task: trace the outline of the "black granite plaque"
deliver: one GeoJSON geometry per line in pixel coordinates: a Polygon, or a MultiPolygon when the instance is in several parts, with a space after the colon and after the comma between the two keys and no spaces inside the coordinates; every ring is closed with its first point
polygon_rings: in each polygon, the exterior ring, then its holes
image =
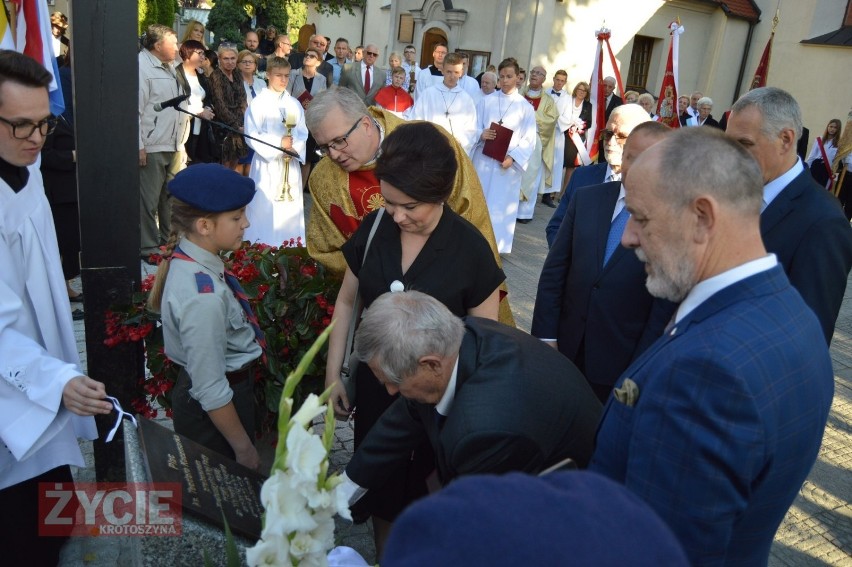
{"type": "Polygon", "coordinates": [[[260,500],[260,490],[265,477],[216,452],[147,419],[137,416],[139,424],[138,429],[149,478],[152,482],[178,482],[182,484],[182,508],[210,522],[223,527],[223,512],[231,531],[255,540],[259,539],[261,531],[261,517],[263,510],[260,500]]]}

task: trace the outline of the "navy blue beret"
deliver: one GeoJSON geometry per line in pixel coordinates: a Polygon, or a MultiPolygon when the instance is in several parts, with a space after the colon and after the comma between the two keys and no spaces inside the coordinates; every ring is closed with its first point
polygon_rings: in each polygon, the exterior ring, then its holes
{"type": "Polygon", "coordinates": [[[219,164],[208,163],[191,166],[178,173],[168,184],[168,190],[172,196],[198,209],[208,212],[223,212],[237,210],[247,205],[253,198],[256,190],[254,181],[235,172],[219,164]]]}
{"type": "Polygon", "coordinates": [[[412,504],[395,522],[381,562],[382,566],[431,567],[438,565],[486,565],[490,567],[529,565],[612,565],[638,567],[687,567],[689,563],[679,543],[671,531],[647,504],[624,487],[596,473],[577,471],[551,473],[542,478],[516,473],[499,476],[467,476],[459,479],[437,493],[412,504]]]}

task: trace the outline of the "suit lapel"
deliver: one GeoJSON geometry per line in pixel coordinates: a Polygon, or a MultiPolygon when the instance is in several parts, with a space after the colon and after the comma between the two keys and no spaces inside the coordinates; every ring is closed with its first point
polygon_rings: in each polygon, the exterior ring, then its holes
{"type": "Polygon", "coordinates": [[[770,231],[788,215],[794,208],[794,201],[800,197],[807,187],[807,183],[803,183],[801,179],[803,175],[810,175],[806,169],[798,175],[789,185],[782,190],[762,213],[760,219],[761,234],[765,235],[770,231]]]}
{"type": "MultiPolygon", "coordinates": [[[[443,483],[449,478],[450,472],[447,461],[447,449],[453,450],[458,439],[454,432],[457,422],[453,418],[453,412],[451,408],[450,414],[445,421],[443,429],[439,431],[434,421],[427,427],[427,431],[434,431],[433,446],[436,457],[436,464],[443,483]]],[[[462,403],[460,393],[463,385],[470,376],[476,371],[477,349],[476,339],[470,330],[466,327],[459,353],[459,358],[456,382],[456,395],[454,403],[454,407],[462,403]]],[[[461,430],[467,432],[466,425],[461,424],[461,430]]],[[[458,414],[454,414],[458,420],[458,414]]]]}

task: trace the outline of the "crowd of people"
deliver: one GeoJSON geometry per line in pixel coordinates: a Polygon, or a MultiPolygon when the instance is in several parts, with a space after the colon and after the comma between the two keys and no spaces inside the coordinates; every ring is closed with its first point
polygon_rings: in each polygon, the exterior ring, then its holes
{"type": "MultiPolygon", "coordinates": [[[[139,54],[141,258],[162,257],[148,305],[162,315],[165,352],[180,368],[174,401],[174,430],[253,469],[260,463],[252,438],[254,366],[266,362],[265,340],[244,291],[220,258],[249,240],[275,245],[298,235],[314,258],[342,278],[324,377],[337,418],[355,418],[355,452],[344,472],[356,520],[372,519],[378,556],[410,565],[459,560],[460,554],[441,555],[417,527],[440,510],[482,504],[480,488],[530,498],[542,515],[557,504],[535,500],[542,491],[589,485],[618,514],[647,518],[649,556],[673,564],[766,563],[775,532],[817,457],[832,400],[834,380],[828,351],[852,263],[852,229],[841,205],[852,148],[852,129],[832,120],[806,160],[799,156],[803,127],[799,105],[789,93],[769,86],[747,92],[716,122],[711,99],[698,92],[677,101],[683,129],[660,124],[653,95],[628,91],[619,97],[614,77],[602,80],[606,108],[599,163],[591,163],[585,144],[592,108],[586,81],[566,90],[567,72],[556,70],[549,90],[544,66],[524,70],[512,57],[473,79],[466,56],[435,44],[432,64],[420,69],[413,45],[379,65],[381,51],[372,42],[351,50],[348,41],[313,34],[300,52],[274,28],[248,31],[241,46],[225,43],[208,50],[203,25],[191,21],[183,38],[162,24],[148,27],[139,54]],[[500,255],[511,252],[516,223],[531,220],[538,202],[553,208],[530,334],[514,328],[500,255]],[[506,477],[505,484],[453,482],[461,476],[509,473],[554,474],[545,482],[506,477]],[[350,355],[359,362],[350,385],[340,372],[350,355]],[[305,220],[303,186],[313,197],[311,215],[305,220]],[[426,495],[451,483],[439,499],[426,495]]],[[[31,509],[40,482],[70,481],[69,464],[81,464],[75,436],[92,436],[91,415],[111,411],[103,385],[80,374],[66,296],[72,293],[50,214],[36,162],[42,150],[42,169],[67,147],[46,103],[50,74],[22,54],[0,51],[0,113],[17,118],[0,123],[0,259],[16,268],[0,273],[0,374],[9,386],[3,394],[0,503],[31,509]]],[[[443,523],[472,550],[485,548],[502,523],[483,533],[459,513],[459,523],[443,523]]],[[[31,551],[35,533],[15,518],[4,519],[5,532],[19,534],[20,558],[31,551]]],[[[577,556],[623,552],[591,538],[577,543],[577,556]]],[[[527,554],[562,544],[531,535],[527,554]]],[[[50,564],[56,546],[39,550],[50,564]]]]}

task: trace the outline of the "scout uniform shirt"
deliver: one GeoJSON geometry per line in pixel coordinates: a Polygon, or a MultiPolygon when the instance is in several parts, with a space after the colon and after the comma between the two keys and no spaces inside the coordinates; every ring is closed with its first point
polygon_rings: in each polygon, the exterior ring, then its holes
{"type": "Polygon", "coordinates": [[[172,258],[163,293],[162,318],[165,352],[168,357],[185,368],[192,382],[190,394],[207,411],[218,409],[231,401],[233,394],[224,373],[237,370],[261,356],[261,347],[257,344],[254,331],[233,292],[226,282],[222,259],[182,237],[178,247],[195,262],[172,258]]]}

